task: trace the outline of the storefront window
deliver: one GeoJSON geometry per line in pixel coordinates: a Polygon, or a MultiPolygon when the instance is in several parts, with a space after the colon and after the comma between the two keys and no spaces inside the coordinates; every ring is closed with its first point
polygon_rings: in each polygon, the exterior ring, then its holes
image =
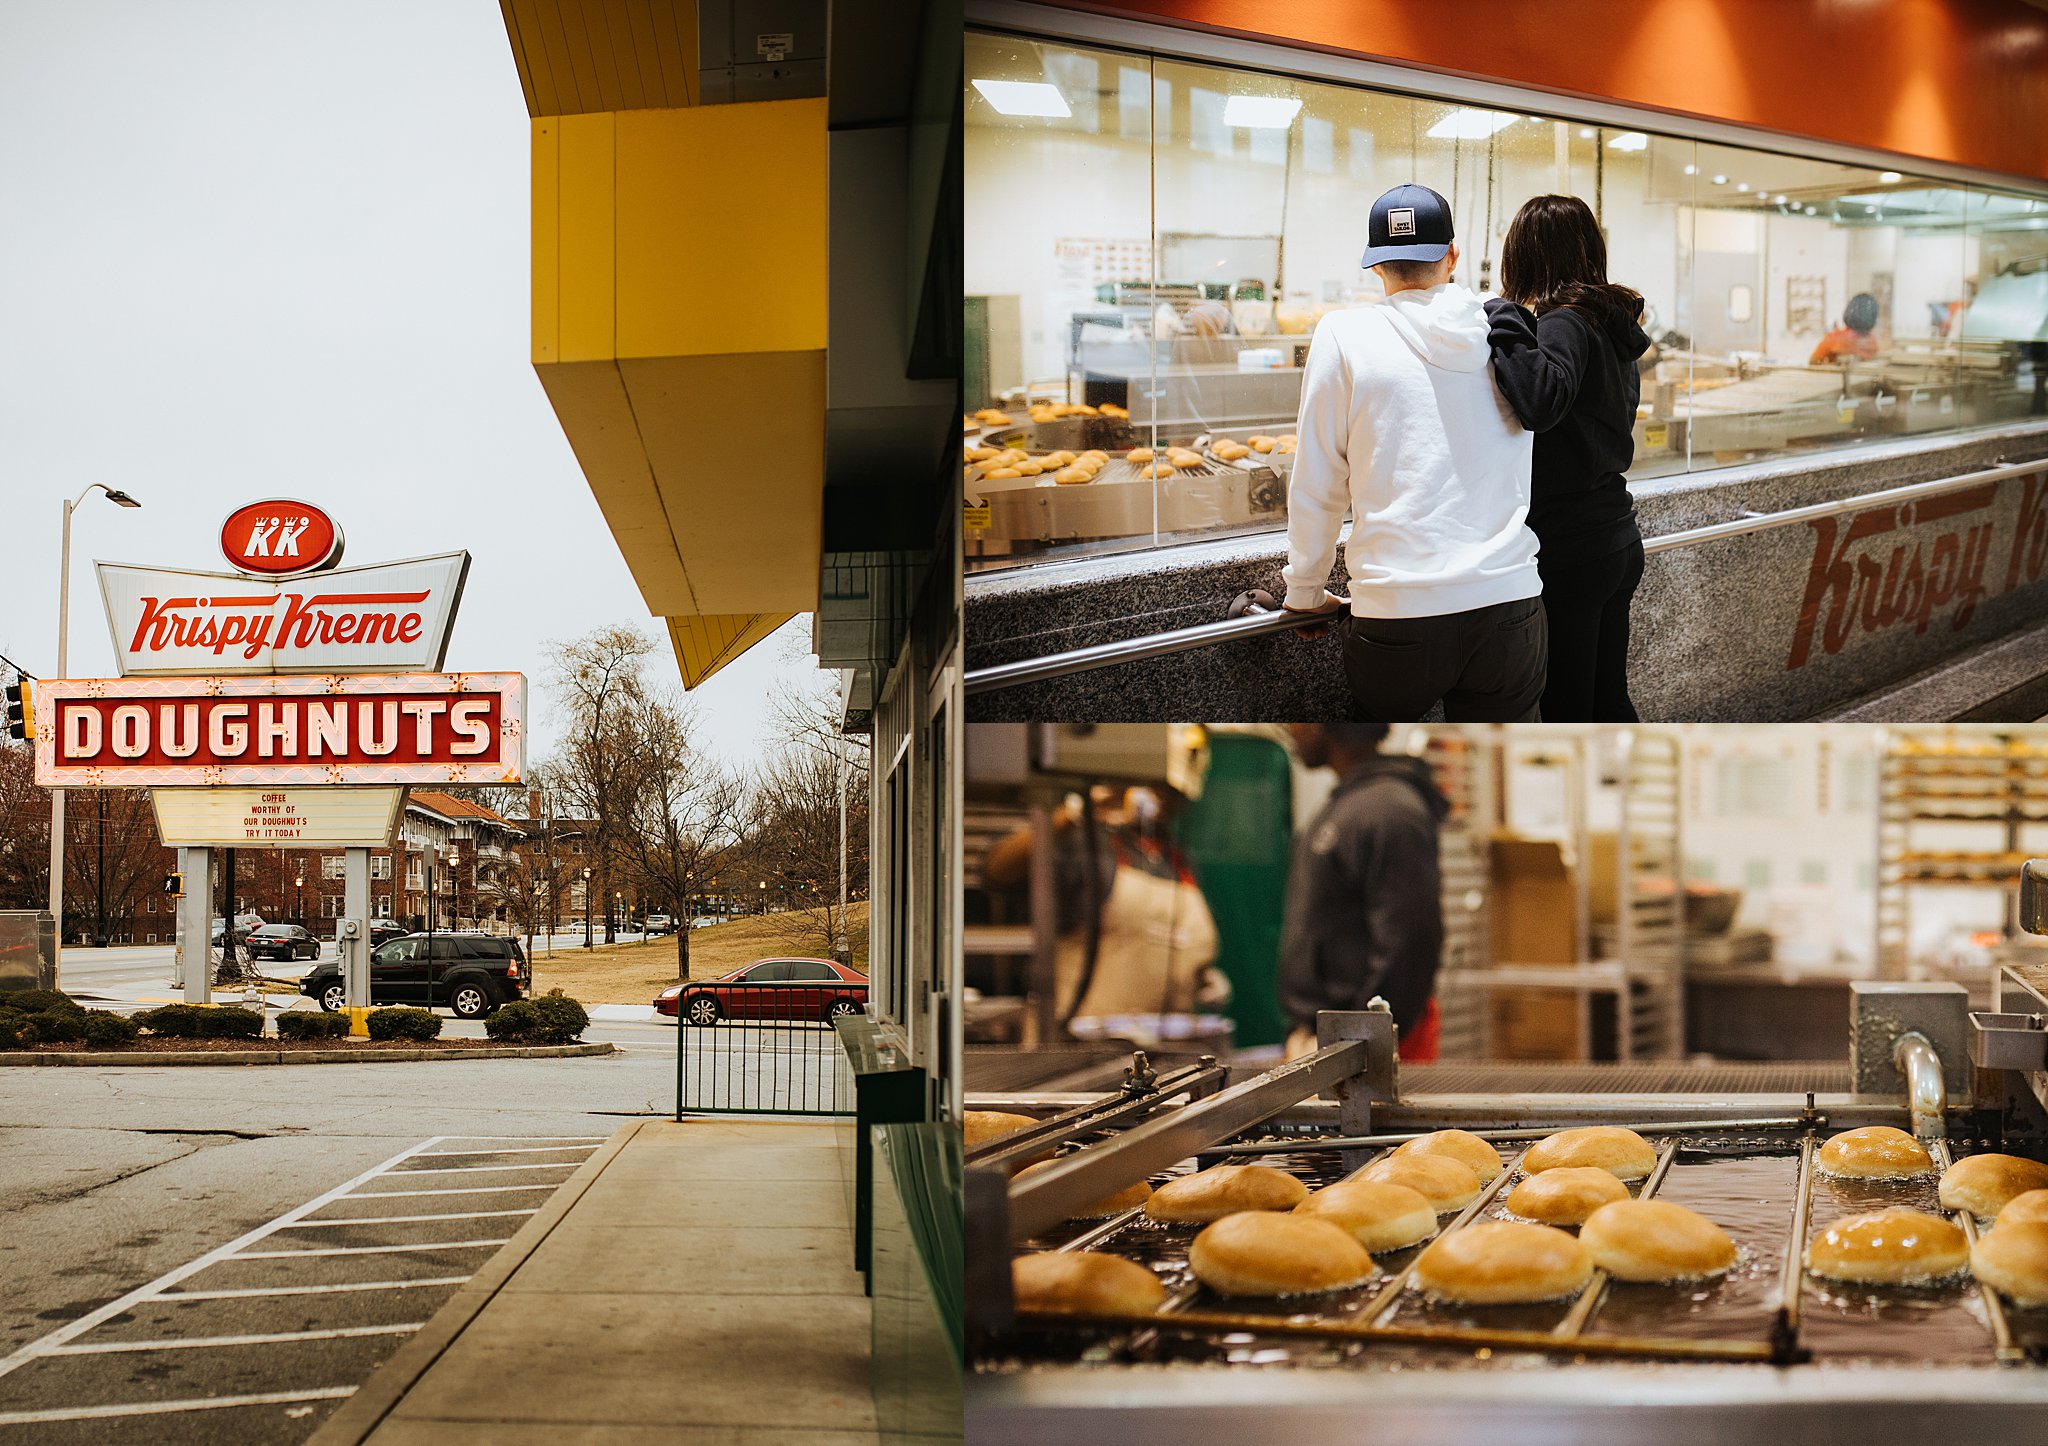
{"type": "Polygon", "coordinates": [[[1648,334],[1631,481],[2041,414],[2042,330],[2048,310],[2048,199],[1634,130],[1135,54],[971,33],[966,56],[967,395],[966,546],[973,569],[1283,528],[1301,364],[1317,320],[1332,310],[1383,301],[1377,276],[1358,267],[1371,200],[1391,185],[1418,180],[1451,200],[1461,252],[1457,281],[1486,295],[1498,290],[1501,242],[1518,207],[1535,195],[1565,191],[1586,199],[1607,232],[1611,278],[1643,293],[1648,334]]]}

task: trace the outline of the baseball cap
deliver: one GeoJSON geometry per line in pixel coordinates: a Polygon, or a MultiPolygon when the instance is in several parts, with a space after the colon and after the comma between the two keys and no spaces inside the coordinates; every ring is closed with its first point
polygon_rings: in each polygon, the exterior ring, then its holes
{"type": "Polygon", "coordinates": [[[1361,264],[1366,269],[1387,261],[1413,261],[1432,262],[1442,260],[1455,236],[1450,207],[1444,197],[1429,187],[1411,183],[1394,187],[1375,200],[1369,218],[1368,243],[1361,264]]]}

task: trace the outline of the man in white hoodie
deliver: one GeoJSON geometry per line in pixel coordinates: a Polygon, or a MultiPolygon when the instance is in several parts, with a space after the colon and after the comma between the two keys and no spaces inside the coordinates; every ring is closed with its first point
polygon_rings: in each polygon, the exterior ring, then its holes
{"type": "Polygon", "coordinates": [[[1457,258],[1448,203],[1428,187],[1404,184],[1374,202],[1363,266],[1377,269],[1388,294],[1386,304],[1332,312],[1317,327],[1304,369],[1295,464],[1290,485],[1286,609],[1295,612],[1346,614],[1340,623],[1347,676],[1361,720],[1393,723],[1418,719],[1441,701],[1448,721],[1533,722],[1545,680],[1547,653],[1534,535],[1525,524],[1530,501],[1532,439],[1493,384],[1486,314],[1478,297],[1450,281],[1457,258]],[[1349,603],[1327,589],[1346,508],[1354,519],[1346,548],[1349,603]]]}

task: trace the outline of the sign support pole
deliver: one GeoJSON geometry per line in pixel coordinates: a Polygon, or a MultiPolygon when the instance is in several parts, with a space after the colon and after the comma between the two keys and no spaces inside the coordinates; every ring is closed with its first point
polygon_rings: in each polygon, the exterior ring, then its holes
{"type": "Polygon", "coordinates": [[[205,1005],[211,1002],[212,967],[210,953],[212,905],[211,849],[203,847],[186,847],[178,850],[179,868],[184,880],[185,894],[178,902],[178,956],[184,1002],[205,1005]]]}
{"type": "Polygon", "coordinates": [[[344,875],[344,914],[337,941],[343,965],[347,1005],[351,1011],[368,1008],[371,1003],[369,982],[369,897],[370,849],[352,845],[345,850],[344,875]]]}

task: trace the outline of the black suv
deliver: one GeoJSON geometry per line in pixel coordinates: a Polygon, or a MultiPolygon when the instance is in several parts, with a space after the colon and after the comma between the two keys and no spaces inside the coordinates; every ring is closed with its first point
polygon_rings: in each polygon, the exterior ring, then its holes
{"type": "Polygon", "coordinates": [[[248,960],[272,959],[288,962],[301,958],[317,959],[321,952],[321,942],[303,927],[291,924],[265,924],[247,933],[241,940],[248,960]]]}
{"type": "MultiPolygon", "coordinates": [[[[517,939],[472,934],[418,933],[392,940],[374,948],[371,957],[371,1004],[376,1005],[447,1006],[460,1018],[481,1018],[507,1002],[528,996],[531,986],[530,970],[517,939]]],[[[324,1009],[335,1012],[346,1006],[345,981],[339,960],[324,963],[302,979],[301,993],[319,1001],[324,1009]]]]}

